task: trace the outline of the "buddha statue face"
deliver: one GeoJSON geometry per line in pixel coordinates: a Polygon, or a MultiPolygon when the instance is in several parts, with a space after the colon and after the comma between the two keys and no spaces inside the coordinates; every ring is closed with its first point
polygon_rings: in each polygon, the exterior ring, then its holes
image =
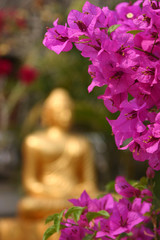
{"type": "Polygon", "coordinates": [[[50,126],[55,126],[59,127],[63,129],[67,129],[70,127],[72,120],[73,113],[72,115],[73,107],[73,103],[68,93],[63,89],[59,89],[53,90],[49,96],[44,103],[43,109],[42,112],[42,124],[45,126],[52,127],[50,126]]]}

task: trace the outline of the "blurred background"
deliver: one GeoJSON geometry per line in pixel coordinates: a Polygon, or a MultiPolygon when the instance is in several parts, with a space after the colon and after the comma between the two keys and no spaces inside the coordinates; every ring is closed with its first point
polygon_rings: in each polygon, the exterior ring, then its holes
{"type": "MultiPolygon", "coordinates": [[[[18,201],[24,194],[21,178],[21,172],[23,157],[21,151],[23,141],[26,136],[32,132],[41,128],[40,119],[41,107],[44,100],[54,88],[61,87],[65,88],[74,100],[75,104],[74,117],[74,123],[71,130],[85,135],[90,140],[93,145],[95,153],[95,163],[99,189],[104,190],[107,183],[112,180],[118,175],[123,175],[130,179],[138,179],[145,174],[145,164],[143,163],[134,161],[131,154],[127,151],[123,152],[117,150],[114,141],[109,125],[105,119],[105,117],[113,118],[103,105],[102,100],[97,100],[97,96],[103,94],[104,88],[95,88],[92,93],[88,93],[87,88],[91,81],[88,71],[88,60],[83,58],[75,47],[70,53],[62,53],[58,56],[43,46],[42,42],[46,31],[46,27],[52,27],[52,22],[59,16],[59,23],[64,24],[68,14],[71,9],[78,9],[80,12],[85,1],[83,0],[16,0],[0,0],[0,217],[16,215],[16,205],[18,201]]],[[[101,7],[107,4],[112,10],[119,1],[105,0],[93,0],[89,2],[101,7]]]]}

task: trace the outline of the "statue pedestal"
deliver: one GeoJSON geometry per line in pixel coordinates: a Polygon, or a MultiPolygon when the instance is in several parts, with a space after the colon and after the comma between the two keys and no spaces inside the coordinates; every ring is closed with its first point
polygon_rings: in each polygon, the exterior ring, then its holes
{"type": "MultiPolygon", "coordinates": [[[[17,217],[18,218],[8,218],[0,219],[0,240],[42,240],[43,236],[44,233],[48,226],[49,225],[45,225],[45,220],[36,220],[30,221],[22,219],[17,217]]],[[[59,239],[59,235],[57,234],[55,234],[52,238],[53,240],[57,240],[59,239]]]]}

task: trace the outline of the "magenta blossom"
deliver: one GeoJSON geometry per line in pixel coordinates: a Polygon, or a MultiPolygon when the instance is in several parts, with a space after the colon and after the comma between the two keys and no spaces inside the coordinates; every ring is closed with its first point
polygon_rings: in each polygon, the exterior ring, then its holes
{"type": "MultiPolygon", "coordinates": [[[[124,232],[130,232],[134,226],[140,223],[144,220],[144,218],[141,213],[133,208],[132,210],[132,206],[131,203],[126,199],[120,199],[118,203],[117,202],[113,210],[113,213],[110,218],[110,225],[113,235],[118,235],[124,232]]],[[[148,211],[148,209],[145,210],[148,211]]],[[[134,205],[134,202],[133,203],[134,205]]]]}
{"type": "Polygon", "coordinates": [[[69,39],[68,34],[68,30],[67,26],[63,26],[57,25],[58,19],[54,23],[55,28],[49,28],[46,34],[46,36],[43,42],[43,44],[51,50],[56,52],[58,54],[63,51],[70,51],[72,48],[72,44],[70,40],[69,39]]]}
{"type": "Polygon", "coordinates": [[[146,117],[146,104],[144,104],[141,106],[138,105],[135,100],[133,100],[129,102],[127,101],[125,101],[121,103],[120,107],[122,110],[119,116],[116,120],[109,120],[108,118],[108,121],[112,127],[112,132],[113,132],[115,136],[115,140],[118,147],[121,147],[123,143],[126,139],[130,138],[133,136],[133,132],[138,133],[139,133],[143,132],[146,128],[146,127],[143,123],[146,117]]]}
{"type": "Polygon", "coordinates": [[[134,196],[139,197],[140,195],[140,190],[137,189],[132,186],[126,181],[124,177],[119,176],[119,177],[116,178],[115,183],[115,188],[116,192],[124,197],[125,197],[129,198],[134,196]]]}
{"type": "Polygon", "coordinates": [[[150,179],[154,178],[155,174],[154,170],[150,167],[148,167],[146,173],[147,177],[150,179]]]}
{"type": "Polygon", "coordinates": [[[100,8],[95,6],[87,1],[84,5],[82,12],[72,10],[68,16],[68,22],[63,26],[58,24],[58,20],[54,21],[54,28],[49,28],[43,42],[45,46],[59,54],[62,51],[69,51],[74,43],[78,50],[80,50],[83,57],[88,57],[91,63],[88,71],[93,81],[88,88],[89,92],[96,86],[101,87],[106,85],[106,89],[103,95],[98,98],[103,99],[106,108],[112,113],[119,111],[119,118],[111,120],[107,119],[112,128],[112,131],[115,136],[115,140],[118,148],[122,148],[125,140],[130,139],[130,143],[124,148],[128,148],[133,152],[133,156],[136,160],[141,161],[149,160],[149,165],[153,167],[157,170],[160,169],[160,164],[158,163],[159,150],[158,152],[160,135],[158,135],[159,123],[155,122],[156,120],[157,111],[160,107],[160,47],[160,4],[156,1],[152,1],[146,0],[144,1],[138,0],[134,4],[125,2],[117,5],[115,11],[109,10],[108,7],[100,8]]]}

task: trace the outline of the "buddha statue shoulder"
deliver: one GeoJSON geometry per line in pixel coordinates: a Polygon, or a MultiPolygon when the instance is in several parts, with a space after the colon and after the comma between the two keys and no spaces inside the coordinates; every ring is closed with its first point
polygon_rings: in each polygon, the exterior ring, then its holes
{"type": "Polygon", "coordinates": [[[90,195],[98,192],[96,187],[95,178],[93,158],[93,150],[87,139],[83,136],[76,134],[70,133],[69,128],[72,122],[73,102],[67,92],[62,89],[56,89],[49,95],[44,104],[42,114],[42,123],[48,128],[36,132],[26,137],[23,146],[23,179],[24,187],[29,196],[22,199],[19,205],[19,210],[21,214],[34,211],[39,208],[39,212],[45,212],[45,207],[46,209],[49,205],[52,210],[57,207],[57,201],[63,205],[63,202],[70,198],[79,197],[82,191],[86,190],[90,195]]]}

